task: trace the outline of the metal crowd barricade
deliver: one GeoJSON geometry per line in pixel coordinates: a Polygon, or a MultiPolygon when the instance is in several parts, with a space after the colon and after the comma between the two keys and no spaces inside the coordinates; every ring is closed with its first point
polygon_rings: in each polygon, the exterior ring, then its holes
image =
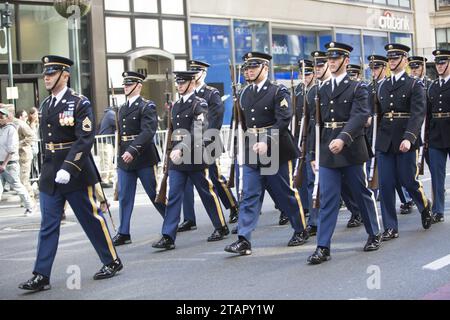
{"type": "MultiPolygon", "coordinates": [[[[95,142],[92,151],[93,157],[101,176],[115,176],[116,167],[114,162],[116,161],[115,155],[116,153],[115,148],[115,135],[100,135],[95,137],[95,142]]],[[[165,152],[165,141],[168,130],[157,130],[155,137],[155,144],[160,155],[162,157],[165,152]]],[[[31,183],[37,182],[39,178],[41,166],[41,156],[39,153],[33,161],[31,183]]],[[[231,162],[229,155],[228,150],[225,151],[218,160],[221,168],[222,174],[227,173],[231,162]]],[[[226,150],[229,144],[228,141],[230,137],[230,126],[223,126],[221,133],[222,140],[226,150]]],[[[158,173],[162,174],[162,163],[160,161],[158,173]]],[[[38,141],[40,147],[41,141],[38,141]]]]}

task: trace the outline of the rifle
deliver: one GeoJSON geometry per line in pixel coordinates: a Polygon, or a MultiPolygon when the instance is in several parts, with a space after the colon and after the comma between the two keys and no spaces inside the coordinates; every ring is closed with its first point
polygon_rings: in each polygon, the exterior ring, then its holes
{"type": "Polygon", "coordinates": [[[166,90],[165,94],[166,98],[166,103],[168,106],[167,129],[168,129],[166,137],[165,146],[165,151],[163,155],[163,177],[160,184],[155,201],[157,203],[166,204],[167,196],[167,187],[169,168],[169,162],[170,154],[172,147],[171,139],[173,131],[171,120],[172,103],[171,102],[171,94],[169,90],[169,72],[167,68],[166,73],[166,90]]]}
{"type": "Polygon", "coordinates": [[[298,147],[301,152],[301,156],[297,161],[296,171],[294,177],[294,187],[298,188],[301,187],[303,180],[303,170],[306,160],[306,146],[308,122],[309,122],[307,100],[307,88],[305,72],[305,64],[304,60],[302,65],[303,83],[303,114],[300,126],[299,136],[298,143],[298,147]]]}
{"type": "MultiPolygon", "coordinates": [[[[229,181],[234,180],[235,162],[237,158],[239,169],[239,175],[238,196],[238,200],[240,204],[243,194],[243,176],[244,154],[244,139],[243,124],[240,105],[239,94],[237,90],[237,86],[234,81],[235,77],[235,68],[230,63],[230,70],[232,82],[232,87],[234,102],[233,110],[234,116],[235,126],[238,131],[237,147],[235,150],[235,141],[233,141],[233,146],[231,150],[233,154],[231,166],[230,170],[230,177],[229,181]]],[[[240,83],[240,74],[238,80],[240,83]]],[[[239,66],[239,74],[241,69],[239,66]]]]}
{"type": "Polygon", "coordinates": [[[291,101],[293,108],[293,116],[291,122],[291,131],[293,136],[295,136],[296,132],[297,122],[296,101],[296,94],[294,84],[294,67],[291,67],[291,97],[292,95],[291,101]]]}
{"type": "Polygon", "coordinates": [[[115,117],[115,128],[116,126],[115,135],[115,144],[114,146],[116,155],[115,158],[115,165],[114,163],[116,174],[116,178],[114,184],[114,192],[113,201],[117,201],[119,200],[118,189],[118,174],[117,176],[118,161],[120,154],[120,147],[119,126],[119,108],[117,103],[117,99],[115,96],[114,86],[113,83],[112,78],[110,78],[111,93],[112,101],[112,106],[114,111],[115,117]]]}
{"type": "Polygon", "coordinates": [[[371,59],[372,71],[372,87],[373,85],[372,93],[374,109],[373,121],[372,142],[372,149],[373,157],[371,160],[369,176],[368,183],[369,181],[369,188],[373,190],[378,189],[377,159],[375,155],[376,153],[375,149],[378,127],[378,118],[379,118],[378,114],[381,109],[379,103],[377,92],[376,83],[377,85],[377,80],[374,73],[374,58],[372,55],[371,59]]]}
{"type": "MultiPolygon", "coordinates": [[[[313,208],[317,209],[320,208],[319,184],[319,171],[320,151],[321,129],[321,120],[320,103],[319,88],[318,79],[316,79],[316,84],[315,107],[315,113],[316,111],[315,120],[315,178],[313,191],[312,198],[313,204],[313,208]]],[[[314,58],[314,65],[317,65],[317,58],[314,58]]]]}
{"type": "MultiPolygon", "coordinates": [[[[235,187],[235,158],[236,154],[235,143],[237,124],[237,117],[236,113],[235,106],[237,99],[233,93],[233,116],[231,129],[228,142],[228,147],[230,159],[232,160],[230,168],[230,172],[229,177],[227,184],[228,188],[232,188],[235,187]]],[[[232,73],[232,84],[237,83],[240,91],[240,79],[236,80],[234,75],[232,73]]],[[[231,61],[229,61],[229,65],[231,68],[231,61]]],[[[239,66],[239,70],[240,70],[241,66],[239,66]]],[[[239,71],[239,76],[241,72],[239,71]]]]}
{"type": "MultiPolygon", "coordinates": [[[[429,130],[429,123],[428,110],[425,114],[425,117],[424,122],[421,129],[421,138],[423,143],[419,150],[419,164],[418,162],[419,170],[419,175],[424,175],[425,159],[425,154],[426,154],[428,150],[429,130]]],[[[423,68],[425,87],[425,93],[427,96],[428,92],[428,83],[426,73],[426,61],[424,57],[423,64],[423,68]]],[[[428,109],[428,102],[426,104],[426,108],[428,109]]]]}

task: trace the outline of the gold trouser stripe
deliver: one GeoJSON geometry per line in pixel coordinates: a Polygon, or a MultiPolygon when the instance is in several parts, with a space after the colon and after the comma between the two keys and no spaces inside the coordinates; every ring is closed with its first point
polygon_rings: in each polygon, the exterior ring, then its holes
{"type": "Polygon", "coordinates": [[[111,237],[107,228],[104,218],[99,215],[98,214],[98,210],[97,205],[94,199],[92,186],[88,186],[88,194],[92,207],[92,211],[95,218],[100,221],[101,227],[105,236],[105,239],[108,245],[109,250],[113,258],[113,260],[117,260],[117,255],[114,247],[112,243],[111,237]]]}
{"type": "Polygon", "coordinates": [[[295,188],[293,184],[293,164],[291,159],[289,162],[288,160],[289,176],[289,181],[291,190],[293,191],[299,207],[300,218],[302,222],[303,227],[306,228],[306,222],[304,214],[302,205],[299,194],[298,189],[295,188]]]}
{"type": "Polygon", "coordinates": [[[232,209],[236,207],[236,203],[235,203],[232,195],[225,181],[223,179],[222,181],[221,174],[219,165],[216,161],[214,165],[216,165],[215,166],[217,174],[217,178],[229,201],[232,209]]]}
{"type": "Polygon", "coordinates": [[[216,205],[217,212],[222,226],[224,226],[226,225],[225,220],[220,203],[215,192],[213,188],[213,184],[209,177],[209,171],[207,167],[204,172],[205,172],[205,177],[208,183],[209,191],[213,198],[216,205]]]}
{"type": "Polygon", "coordinates": [[[368,188],[371,193],[371,199],[372,199],[375,211],[377,222],[379,230],[381,230],[380,216],[379,214],[376,200],[374,196],[374,192],[373,191],[369,189],[369,185],[367,176],[367,172],[366,163],[364,163],[363,166],[363,170],[365,187],[368,188]]]}
{"type": "Polygon", "coordinates": [[[423,189],[423,185],[421,181],[418,179],[419,175],[419,152],[420,151],[416,150],[416,171],[415,180],[419,183],[419,187],[418,191],[419,191],[422,197],[422,200],[424,204],[424,208],[426,208],[428,205],[428,200],[423,189]]]}

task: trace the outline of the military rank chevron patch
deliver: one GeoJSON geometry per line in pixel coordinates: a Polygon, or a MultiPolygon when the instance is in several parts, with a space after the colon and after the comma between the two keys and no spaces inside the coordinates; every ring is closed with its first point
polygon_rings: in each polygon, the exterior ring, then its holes
{"type": "Polygon", "coordinates": [[[83,120],[82,125],[83,131],[87,132],[91,132],[92,130],[92,123],[90,119],[88,118],[90,117],[87,117],[83,120]]]}

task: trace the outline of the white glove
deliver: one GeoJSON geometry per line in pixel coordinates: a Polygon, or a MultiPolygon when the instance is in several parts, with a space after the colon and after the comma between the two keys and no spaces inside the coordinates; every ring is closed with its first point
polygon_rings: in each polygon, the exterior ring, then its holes
{"type": "Polygon", "coordinates": [[[62,169],[58,171],[55,180],[55,182],[61,184],[68,184],[70,180],[70,173],[65,170],[62,170],[62,169]]]}

